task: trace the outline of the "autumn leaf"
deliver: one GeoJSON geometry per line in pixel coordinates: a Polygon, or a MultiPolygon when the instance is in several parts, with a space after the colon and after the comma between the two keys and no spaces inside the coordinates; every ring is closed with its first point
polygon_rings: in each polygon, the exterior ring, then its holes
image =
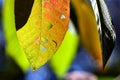
{"type": "Polygon", "coordinates": [[[52,56],[57,50],[61,44],[61,43],[64,38],[66,32],[68,28],[69,14],[69,0],[34,0],[34,1],[31,12],[26,24],[21,28],[17,31],[18,40],[19,40],[21,46],[22,46],[29,61],[32,66],[33,70],[39,69],[38,68],[46,63],[52,56]]]}
{"type": "Polygon", "coordinates": [[[74,7],[76,12],[79,29],[81,42],[81,43],[87,50],[92,56],[100,69],[102,69],[102,64],[103,66],[102,59],[102,52],[101,47],[100,40],[97,28],[97,23],[96,23],[94,14],[90,6],[86,1],[87,0],[71,0],[72,4],[74,7]]]}

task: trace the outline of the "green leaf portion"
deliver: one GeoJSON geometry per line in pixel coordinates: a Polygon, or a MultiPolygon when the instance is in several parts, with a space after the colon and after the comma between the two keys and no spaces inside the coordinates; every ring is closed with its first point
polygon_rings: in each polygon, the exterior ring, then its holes
{"type": "Polygon", "coordinates": [[[15,27],[15,23],[14,12],[14,0],[6,0],[4,1],[3,14],[3,22],[4,30],[6,41],[6,51],[7,55],[13,58],[16,62],[22,69],[24,72],[27,71],[27,70],[29,66],[29,64],[27,60],[23,50],[20,46],[18,41],[15,27]]]}

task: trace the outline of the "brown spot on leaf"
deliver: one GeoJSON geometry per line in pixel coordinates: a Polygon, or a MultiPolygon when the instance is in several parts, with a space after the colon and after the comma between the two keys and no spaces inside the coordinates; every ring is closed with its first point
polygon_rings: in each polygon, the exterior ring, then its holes
{"type": "Polygon", "coordinates": [[[57,42],[55,40],[51,40],[55,43],[55,46],[57,46],[57,42]]]}

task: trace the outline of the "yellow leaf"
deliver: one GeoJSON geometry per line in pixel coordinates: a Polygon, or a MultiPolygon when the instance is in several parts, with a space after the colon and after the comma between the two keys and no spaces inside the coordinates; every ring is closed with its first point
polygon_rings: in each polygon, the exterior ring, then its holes
{"type": "Polygon", "coordinates": [[[100,40],[97,28],[97,25],[94,14],[92,11],[92,10],[90,6],[86,1],[87,0],[71,0],[76,12],[78,22],[80,35],[81,43],[87,50],[92,56],[98,64],[99,68],[102,69],[102,64],[103,66],[102,59],[102,54],[100,40]]]}
{"type": "Polygon", "coordinates": [[[69,0],[34,0],[34,2],[31,13],[27,22],[22,28],[17,31],[17,33],[18,39],[25,52],[27,57],[29,61],[32,66],[33,70],[39,69],[38,68],[46,63],[52,56],[57,50],[59,47],[61,43],[64,38],[66,32],[68,28],[69,14],[69,0]]]}

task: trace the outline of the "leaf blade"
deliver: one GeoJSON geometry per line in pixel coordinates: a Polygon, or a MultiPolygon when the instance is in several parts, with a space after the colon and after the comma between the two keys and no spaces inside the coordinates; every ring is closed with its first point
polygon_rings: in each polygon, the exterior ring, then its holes
{"type": "Polygon", "coordinates": [[[58,0],[60,1],[52,0],[35,0],[33,6],[30,17],[29,18],[27,22],[24,27],[23,27],[17,31],[18,38],[20,42],[20,43],[24,50],[28,59],[32,66],[33,70],[35,70],[37,69],[48,61],[57,50],[59,47],[61,43],[64,38],[65,32],[66,34],[68,24],[69,16],[69,0],[58,0]],[[64,17],[61,17],[61,14],[64,14],[64,17]],[[60,10],[65,9],[63,12],[60,10]],[[62,5],[61,6],[57,7],[58,5],[62,5]],[[63,6],[62,4],[67,4],[63,6]]]}

